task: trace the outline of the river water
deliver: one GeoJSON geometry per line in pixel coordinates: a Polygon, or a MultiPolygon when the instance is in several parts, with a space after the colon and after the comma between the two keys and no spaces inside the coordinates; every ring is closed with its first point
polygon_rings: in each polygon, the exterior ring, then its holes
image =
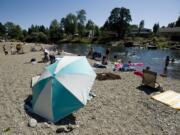
{"type": "Polygon", "coordinates": [[[131,61],[132,62],[142,62],[144,63],[144,67],[139,67],[140,70],[148,66],[152,69],[151,70],[156,72],[160,74],[164,72],[163,69],[164,71],[165,60],[166,56],[170,56],[170,58],[175,58],[175,62],[173,64],[169,64],[167,72],[168,76],[168,77],[178,79],[180,79],[180,51],[170,50],[169,49],[163,50],[159,49],[155,50],[150,50],[142,48],[128,48],[116,46],[110,46],[99,44],[93,44],[89,45],[81,44],[62,44],[57,46],[61,47],[60,48],[67,52],[83,55],[87,55],[89,48],[92,47],[94,51],[99,52],[103,55],[104,55],[106,48],[111,48],[110,59],[113,60],[114,55],[116,55],[125,62],[131,61]]]}

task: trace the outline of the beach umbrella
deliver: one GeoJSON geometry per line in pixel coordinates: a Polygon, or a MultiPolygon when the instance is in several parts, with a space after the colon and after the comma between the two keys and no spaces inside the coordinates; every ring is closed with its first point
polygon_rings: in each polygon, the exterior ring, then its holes
{"type": "Polygon", "coordinates": [[[85,105],[86,105],[90,90],[96,77],[96,74],[84,56],[65,56],[59,61],[58,61],[51,65],[49,65],[32,88],[33,94],[32,102],[33,112],[51,121],[56,122],[68,115],[77,110],[85,105]]]}

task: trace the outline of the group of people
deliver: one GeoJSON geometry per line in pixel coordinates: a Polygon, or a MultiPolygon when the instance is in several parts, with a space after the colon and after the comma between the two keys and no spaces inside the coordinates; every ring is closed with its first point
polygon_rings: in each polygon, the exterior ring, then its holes
{"type": "Polygon", "coordinates": [[[50,65],[51,64],[55,63],[56,59],[54,54],[49,52],[47,49],[44,49],[44,53],[43,62],[46,62],[50,61],[50,65]]]}
{"type": "MultiPolygon", "coordinates": [[[[17,44],[15,48],[13,44],[11,44],[10,47],[10,51],[11,55],[15,55],[13,54],[20,53],[18,54],[23,53],[23,46],[21,44],[17,44]]],[[[8,48],[7,50],[5,43],[3,46],[3,51],[5,55],[8,55],[8,48]]]]}
{"type": "Polygon", "coordinates": [[[113,71],[134,71],[135,69],[135,68],[131,61],[128,61],[128,63],[124,63],[120,58],[119,60],[116,60],[118,61],[114,63],[114,66],[113,71]]]}
{"type": "Polygon", "coordinates": [[[102,66],[103,65],[107,65],[108,63],[109,56],[110,54],[110,50],[112,49],[108,48],[106,49],[105,54],[106,55],[102,56],[101,53],[93,51],[93,50],[92,46],[89,51],[87,56],[88,58],[96,60],[100,58],[102,60],[102,66]],[[102,59],[101,58],[102,57],[102,59]]]}

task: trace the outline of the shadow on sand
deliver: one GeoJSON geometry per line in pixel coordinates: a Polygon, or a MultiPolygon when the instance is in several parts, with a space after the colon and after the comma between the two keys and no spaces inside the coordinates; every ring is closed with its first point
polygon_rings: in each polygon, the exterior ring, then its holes
{"type": "MultiPolygon", "coordinates": [[[[32,112],[32,106],[31,101],[32,99],[32,95],[29,95],[24,101],[24,108],[26,113],[31,117],[37,120],[38,123],[45,122],[49,122],[47,119],[43,118],[40,116],[32,112]]],[[[72,114],[71,114],[66,117],[55,123],[53,124],[58,125],[70,125],[68,124],[75,125],[76,123],[76,117],[72,114]]]]}
{"type": "Polygon", "coordinates": [[[141,91],[145,91],[144,92],[149,95],[153,93],[158,91],[159,90],[148,86],[144,86],[142,85],[135,88],[141,91]]]}

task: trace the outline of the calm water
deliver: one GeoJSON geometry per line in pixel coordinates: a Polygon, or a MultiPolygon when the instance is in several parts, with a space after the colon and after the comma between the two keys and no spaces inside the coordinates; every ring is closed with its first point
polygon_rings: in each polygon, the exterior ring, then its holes
{"type": "MultiPolygon", "coordinates": [[[[174,57],[176,61],[175,62],[175,63],[169,65],[168,70],[167,72],[169,77],[173,78],[180,79],[180,51],[170,50],[169,49],[165,50],[150,50],[139,48],[134,48],[116,47],[110,47],[111,48],[111,60],[113,60],[114,55],[115,55],[119,56],[117,57],[122,59],[126,62],[129,61],[129,60],[133,62],[143,62],[145,66],[138,69],[146,68],[144,67],[148,66],[154,71],[158,72],[159,74],[163,72],[165,59],[169,54],[170,58],[174,57]]],[[[78,44],[62,44],[58,46],[65,51],[72,53],[83,55],[87,55],[88,51],[90,47],[93,47],[94,51],[104,54],[106,49],[107,48],[110,46],[105,45],[95,44],[90,45],[78,44]]]]}

